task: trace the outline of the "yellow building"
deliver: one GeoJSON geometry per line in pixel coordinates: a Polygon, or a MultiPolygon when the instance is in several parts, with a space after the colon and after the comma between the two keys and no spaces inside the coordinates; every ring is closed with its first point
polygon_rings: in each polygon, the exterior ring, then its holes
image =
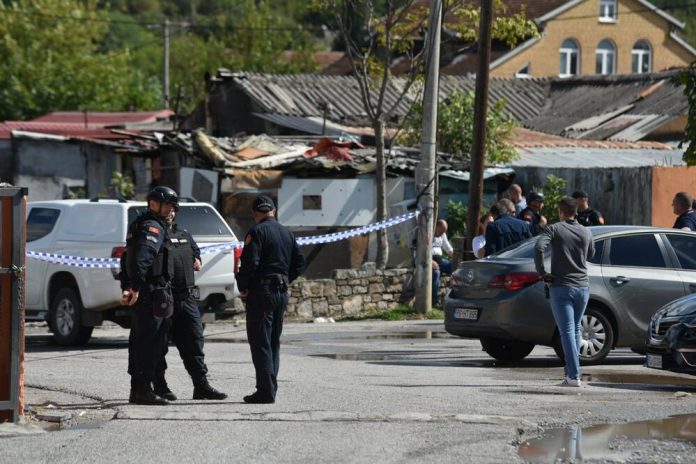
{"type": "MultiPolygon", "coordinates": [[[[696,50],[677,35],[677,31],[685,28],[683,23],[645,0],[571,0],[536,18],[541,33],[540,37],[528,40],[506,53],[494,58],[491,64],[491,75],[505,77],[533,77],[590,75],[631,74],[662,71],[670,68],[687,66],[696,59],[696,50]]],[[[529,0],[530,5],[536,0],[529,0]]]]}

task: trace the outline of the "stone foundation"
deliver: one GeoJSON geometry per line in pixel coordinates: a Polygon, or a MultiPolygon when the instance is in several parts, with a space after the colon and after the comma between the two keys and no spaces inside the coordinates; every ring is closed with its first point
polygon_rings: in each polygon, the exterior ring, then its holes
{"type": "MultiPolygon", "coordinates": [[[[412,283],[413,269],[395,269],[377,270],[375,263],[365,263],[360,268],[334,270],[333,278],[309,280],[300,278],[290,286],[289,300],[287,316],[294,319],[309,320],[319,317],[329,317],[338,318],[358,315],[363,312],[370,312],[393,309],[402,304],[413,305],[415,295],[412,283]]],[[[449,277],[444,275],[441,284],[441,298],[444,293],[449,277]]]]}

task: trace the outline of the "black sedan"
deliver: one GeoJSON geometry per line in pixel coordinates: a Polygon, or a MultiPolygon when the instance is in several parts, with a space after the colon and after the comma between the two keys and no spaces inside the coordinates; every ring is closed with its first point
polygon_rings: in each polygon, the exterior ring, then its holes
{"type": "MultiPolygon", "coordinates": [[[[588,264],[590,299],[582,324],[582,345],[580,349],[580,361],[585,364],[601,362],[614,347],[628,347],[638,352],[645,352],[645,338],[650,320],[657,310],[670,301],[696,291],[696,234],[680,230],[632,226],[600,226],[591,228],[596,252],[588,264]]],[[[445,302],[445,328],[451,334],[480,340],[483,348],[489,355],[500,360],[513,361],[526,357],[536,345],[552,346],[562,360],[562,349],[548,300],[544,296],[543,284],[535,271],[533,257],[535,237],[485,259],[463,262],[453,274],[451,288],[445,302]]]]}
{"type": "Polygon", "coordinates": [[[652,318],[649,326],[646,347],[647,354],[646,366],[652,368],[692,374],[696,374],[696,292],[669,303],[659,310],[652,318]]]}

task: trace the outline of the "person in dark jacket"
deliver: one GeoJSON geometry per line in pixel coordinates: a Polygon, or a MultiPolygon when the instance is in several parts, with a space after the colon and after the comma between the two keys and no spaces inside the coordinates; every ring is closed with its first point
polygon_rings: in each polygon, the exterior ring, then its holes
{"type": "MultiPolygon", "coordinates": [[[[200,250],[190,233],[174,223],[176,211],[166,220],[169,227],[166,241],[168,268],[172,270],[171,282],[174,306],[171,322],[171,335],[186,369],[194,384],[193,399],[202,400],[223,400],[228,396],[212,387],[207,378],[208,369],[205,362],[203,326],[200,311],[193,293],[193,288],[195,284],[194,271],[199,271],[202,266],[200,250]]],[[[178,398],[170,389],[164,377],[167,366],[165,357],[168,351],[168,344],[165,345],[153,384],[154,393],[173,402],[178,398]]]]}
{"type": "Polygon", "coordinates": [[[129,339],[129,362],[128,371],[131,377],[131,393],[129,399],[130,403],[153,405],[167,405],[168,401],[154,393],[152,386],[156,373],[157,366],[167,339],[168,325],[165,314],[159,311],[169,309],[166,290],[168,282],[164,267],[165,252],[163,247],[166,237],[166,229],[165,220],[178,205],[178,195],[169,187],[157,187],[148,194],[148,210],[134,221],[129,227],[126,243],[126,251],[122,259],[122,276],[127,276],[122,282],[122,294],[121,305],[133,306],[131,329],[129,339]]]}
{"type": "Polygon", "coordinates": [[[243,398],[246,403],[274,403],[278,387],[277,382],[279,366],[280,337],[282,332],[283,320],[288,301],[288,285],[298,277],[304,269],[305,261],[293,234],[275,219],[276,208],[271,198],[262,194],[256,198],[252,207],[255,223],[246,234],[237,281],[241,296],[246,299],[247,334],[256,375],[256,392],[243,398]]]}
{"type": "Polygon", "coordinates": [[[696,231],[696,212],[692,207],[694,203],[693,197],[688,192],[678,192],[674,198],[672,204],[674,214],[678,216],[673,227],[673,228],[691,231],[696,231]]]}
{"type": "Polygon", "coordinates": [[[583,191],[576,191],[572,194],[572,198],[576,199],[578,203],[578,210],[576,219],[578,223],[586,227],[591,226],[604,225],[605,221],[603,215],[598,210],[594,209],[589,206],[589,197],[587,193],[583,191]]]}
{"type": "Polygon", "coordinates": [[[547,219],[542,214],[542,210],[544,202],[544,194],[537,192],[530,192],[526,198],[528,206],[520,212],[518,218],[529,223],[532,231],[533,235],[538,235],[547,224],[547,219]]]}
{"type": "Polygon", "coordinates": [[[504,249],[516,243],[532,237],[530,225],[526,222],[511,216],[511,214],[514,210],[514,205],[509,199],[502,199],[491,208],[491,213],[495,220],[488,225],[485,232],[485,256],[488,256],[504,249]]]}

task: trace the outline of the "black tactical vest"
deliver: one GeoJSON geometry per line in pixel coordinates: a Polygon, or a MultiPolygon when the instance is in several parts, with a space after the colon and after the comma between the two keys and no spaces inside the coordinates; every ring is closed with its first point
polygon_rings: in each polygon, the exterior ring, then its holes
{"type": "Polygon", "coordinates": [[[166,250],[166,260],[168,273],[171,278],[172,286],[176,289],[190,288],[194,286],[194,271],[193,266],[195,257],[188,233],[180,229],[173,227],[167,231],[164,246],[166,250]]]}
{"type": "MultiPolygon", "coordinates": [[[[165,232],[165,244],[167,239],[167,229],[162,223],[160,219],[149,211],[147,211],[136,218],[129,227],[126,240],[126,262],[129,275],[134,276],[136,254],[135,250],[138,240],[138,231],[144,221],[149,220],[155,220],[161,225],[165,232]]],[[[169,277],[170,273],[166,272],[166,251],[164,245],[159,251],[146,277],[147,282],[153,284],[163,285],[170,280],[169,277]]]]}

